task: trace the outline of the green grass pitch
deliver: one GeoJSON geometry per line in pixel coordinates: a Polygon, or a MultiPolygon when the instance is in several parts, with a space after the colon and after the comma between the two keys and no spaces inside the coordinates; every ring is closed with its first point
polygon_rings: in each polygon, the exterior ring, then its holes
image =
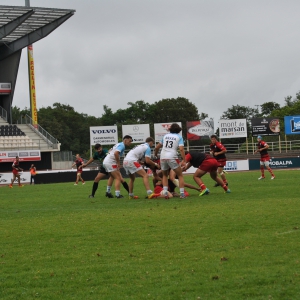
{"type": "MultiPolygon", "coordinates": [[[[271,180],[267,171],[265,180],[259,181],[260,171],[231,173],[227,175],[231,194],[224,194],[221,187],[213,188],[214,183],[207,174],[202,178],[211,192],[208,196],[198,197],[197,191],[189,190],[191,196],[186,199],[145,199],[146,193],[141,179],[136,179],[135,194],[139,195],[140,199],[130,201],[122,187],[123,199],[110,199],[104,197],[107,181],[101,181],[94,199],[89,199],[93,182],[75,186],[71,183],[37,185],[11,188],[0,187],[0,300],[17,299],[81,299],[208,299],[263,299],[300,299],[300,223],[299,170],[275,170],[276,180],[271,180]]],[[[185,181],[193,183],[192,175],[185,175],[185,181]]]]}

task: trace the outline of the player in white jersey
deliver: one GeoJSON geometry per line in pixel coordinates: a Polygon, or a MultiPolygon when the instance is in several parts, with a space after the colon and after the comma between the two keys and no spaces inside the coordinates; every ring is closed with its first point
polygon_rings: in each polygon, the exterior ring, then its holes
{"type": "Polygon", "coordinates": [[[173,169],[177,176],[179,181],[180,194],[180,198],[185,198],[184,189],[184,181],[182,173],[181,165],[184,166],[186,165],[184,148],[184,144],[182,136],[179,135],[182,129],[177,123],[173,123],[170,127],[169,132],[171,133],[166,134],[162,139],[157,145],[154,152],[154,155],[157,156],[159,149],[162,148],[160,156],[160,160],[161,168],[163,175],[163,187],[165,195],[165,198],[168,198],[167,194],[168,188],[168,172],[170,168],[173,169]],[[177,151],[178,147],[182,158],[181,164],[178,158],[177,151]]]}
{"type": "MultiPolygon", "coordinates": [[[[113,148],[109,150],[109,152],[103,161],[103,166],[108,173],[115,179],[115,190],[116,198],[123,198],[123,197],[120,193],[121,174],[119,170],[120,168],[120,157],[124,154],[125,148],[125,147],[130,145],[132,142],[132,137],[128,135],[123,136],[123,141],[113,146],[113,148]]],[[[110,192],[109,186],[108,188],[107,186],[108,192],[110,192]]]]}
{"type": "Polygon", "coordinates": [[[129,189],[129,199],[138,199],[138,196],[134,196],[133,191],[134,184],[135,178],[135,172],[142,177],[144,185],[147,191],[148,198],[150,199],[155,197],[155,195],[150,188],[150,186],[147,173],[142,167],[139,161],[145,158],[145,163],[150,166],[154,167],[159,165],[150,160],[151,154],[151,148],[154,144],[155,140],[151,137],[148,137],[145,143],[136,146],[128,152],[123,162],[123,166],[126,172],[130,176],[129,189]]]}

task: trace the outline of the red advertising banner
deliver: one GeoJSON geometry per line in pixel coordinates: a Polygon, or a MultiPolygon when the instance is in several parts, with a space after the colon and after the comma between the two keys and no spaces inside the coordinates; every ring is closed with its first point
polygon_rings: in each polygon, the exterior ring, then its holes
{"type": "Polygon", "coordinates": [[[187,140],[199,140],[202,138],[210,138],[211,135],[214,134],[214,124],[212,120],[207,121],[201,120],[197,121],[188,121],[187,124],[187,140]]]}

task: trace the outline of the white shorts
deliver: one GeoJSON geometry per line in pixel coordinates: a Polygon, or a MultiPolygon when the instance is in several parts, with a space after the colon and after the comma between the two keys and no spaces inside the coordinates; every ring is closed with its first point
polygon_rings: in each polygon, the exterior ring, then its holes
{"type": "Polygon", "coordinates": [[[135,161],[130,161],[124,160],[123,162],[123,166],[126,172],[126,174],[133,174],[142,169],[143,169],[139,162],[135,161]]]}
{"type": "Polygon", "coordinates": [[[160,162],[161,170],[165,171],[169,170],[169,168],[173,169],[177,169],[180,165],[180,163],[178,159],[161,159],[160,162]]]}
{"type": "Polygon", "coordinates": [[[260,165],[263,166],[264,166],[268,167],[269,165],[269,161],[260,161],[260,165]]]}
{"type": "Polygon", "coordinates": [[[110,173],[114,171],[118,171],[118,167],[117,164],[105,163],[103,161],[103,167],[105,168],[106,172],[110,173]]]}

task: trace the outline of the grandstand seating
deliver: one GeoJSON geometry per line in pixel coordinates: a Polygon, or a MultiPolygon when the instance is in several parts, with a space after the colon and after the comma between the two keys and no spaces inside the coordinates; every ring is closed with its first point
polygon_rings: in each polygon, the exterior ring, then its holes
{"type": "Polygon", "coordinates": [[[0,125],[0,149],[5,150],[26,149],[38,148],[38,144],[36,143],[31,139],[27,136],[26,136],[24,132],[17,127],[17,125],[0,125]]]}
{"type": "Polygon", "coordinates": [[[16,126],[18,125],[1,125],[0,128],[0,136],[25,136],[25,133],[16,126]]]}

